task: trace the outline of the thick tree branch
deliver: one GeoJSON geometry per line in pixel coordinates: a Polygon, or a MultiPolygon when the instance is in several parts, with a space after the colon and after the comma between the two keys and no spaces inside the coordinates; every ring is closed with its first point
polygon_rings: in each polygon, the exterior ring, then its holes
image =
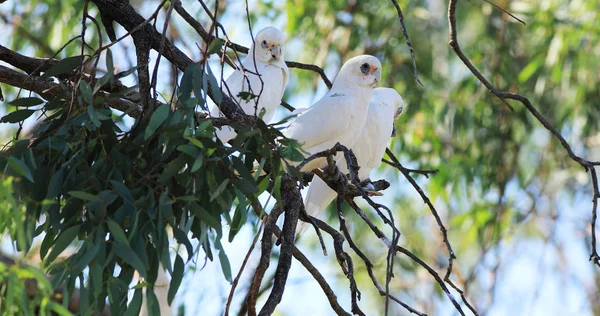
{"type": "MultiPolygon", "coordinates": [[[[4,66],[0,66],[0,82],[23,89],[35,92],[47,100],[50,100],[58,96],[62,91],[59,85],[49,81],[35,77],[29,76],[4,66]]],[[[99,91],[98,95],[103,98],[108,106],[123,112],[127,112],[131,117],[136,117],[141,113],[139,108],[132,102],[122,99],[111,98],[109,93],[99,91]]]]}
{"type": "Polygon", "coordinates": [[[265,304],[261,310],[260,315],[270,315],[274,312],[276,307],[281,301],[284,291],[289,271],[291,266],[294,244],[294,237],[300,210],[304,208],[303,201],[295,181],[289,175],[284,174],[282,178],[281,191],[281,197],[283,205],[283,209],[285,216],[281,238],[280,237],[281,245],[280,255],[275,273],[275,278],[273,284],[273,288],[265,304]]]}

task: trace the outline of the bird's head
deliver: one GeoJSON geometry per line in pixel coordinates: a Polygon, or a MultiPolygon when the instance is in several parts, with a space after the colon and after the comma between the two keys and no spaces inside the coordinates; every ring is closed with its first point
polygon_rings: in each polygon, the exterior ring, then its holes
{"type": "Polygon", "coordinates": [[[256,35],[253,47],[255,51],[256,60],[260,61],[267,64],[274,64],[284,62],[283,49],[283,45],[285,41],[285,36],[281,31],[274,27],[267,27],[262,30],[256,35]]]}
{"type": "Polygon", "coordinates": [[[402,113],[405,106],[405,103],[403,99],[400,95],[395,89],[391,88],[375,88],[373,92],[373,98],[386,105],[394,108],[394,119],[398,118],[402,113]]]}
{"type": "Polygon", "coordinates": [[[354,57],[345,62],[336,78],[336,82],[340,78],[344,78],[345,81],[364,87],[368,87],[372,88],[380,82],[381,78],[381,62],[376,57],[369,55],[361,55],[354,57]]]}

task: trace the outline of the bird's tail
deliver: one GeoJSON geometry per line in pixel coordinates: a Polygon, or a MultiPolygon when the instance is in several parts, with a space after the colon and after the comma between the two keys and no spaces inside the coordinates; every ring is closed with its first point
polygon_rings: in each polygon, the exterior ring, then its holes
{"type": "MultiPolygon", "coordinates": [[[[304,203],[307,214],[316,218],[335,198],[337,193],[328,186],[322,179],[317,176],[315,176],[310,184],[304,203]]],[[[296,231],[296,235],[304,233],[311,225],[308,223],[300,221],[297,226],[296,231]]]]}

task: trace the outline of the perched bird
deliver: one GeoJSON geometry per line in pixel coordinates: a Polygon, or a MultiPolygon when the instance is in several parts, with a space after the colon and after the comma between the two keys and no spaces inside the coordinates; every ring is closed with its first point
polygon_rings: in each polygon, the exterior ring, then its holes
{"type": "MultiPolygon", "coordinates": [[[[228,77],[223,88],[224,92],[232,96],[233,100],[239,104],[246,114],[251,115],[261,116],[264,122],[269,123],[282,99],[288,80],[289,71],[284,59],[283,46],[286,37],[281,31],[273,27],[267,27],[258,33],[249,51],[249,55],[242,61],[243,71],[237,70],[228,77]],[[241,91],[246,93],[240,95],[241,91]]],[[[216,131],[217,136],[224,144],[238,135],[230,126],[224,126],[216,131]]],[[[209,109],[209,114],[214,117],[224,116],[215,104],[209,109]]]]}
{"type": "MultiPolygon", "coordinates": [[[[403,111],[405,104],[402,98],[395,89],[387,88],[377,88],[373,90],[373,96],[369,105],[367,119],[359,139],[351,148],[356,157],[359,166],[358,177],[361,181],[370,180],[369,176],[372,170],[378,167],[381,163],[387,145],[394,126],[393,122],[403,111]]],[[[336,197],[337,193],[330,188],[320,177],[314,177],[309,186],[307,194],[305,198],[305,206],[307,214],[313,216],[318,216],[329,204],[336,197]]],[[[341,172],[348,173],[348,169],[345,161],[342,155],[338,155],[339,159],[336,160],[341,172]]],[[[308,229],[309,223],[302,222],[297,225],[297,234],[302,233],[308,229]]],[[[370,183],[366,189],[373,190],[372,186],[370,183]]]]}
{"type": "MultiPolygon", "coordinates": [[[[331,89],[326,95],[297,117],[283,132],[285,137],[298,140],[306,154],[311,155],[331,148],[338,142],[349,148],[353,146],[358,139],[366,120],[368,105],[373,92],[373,87],[381,80],[381,63],[376,57],[368,55],[361,55],[352,58],[345,62],[334,81],[331,89]]],[[[326,158],[319,158],[313,160],[302,167],[302,172],[308,171],[326,166],[326,158]]],[[[295,166],[300,162],[287,162],[295,166]]]]}

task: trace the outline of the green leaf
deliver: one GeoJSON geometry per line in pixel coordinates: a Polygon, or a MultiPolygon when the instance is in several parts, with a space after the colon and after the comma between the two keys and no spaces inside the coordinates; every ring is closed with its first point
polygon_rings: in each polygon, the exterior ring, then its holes
{"type": "Polygon", "coordinates": [[[151,137],[154,133],[166,119],[168,117],[170,110],[169,111],[169,106],[165,104],[164,104],[160,106],[156,110],[152,115],[148,124],[145,131],[145,140],[146,140],[151,137]]]}
{"type": "Polygon", "coordinates": [[[95,257],[100,247],[99,245],[94,245],[90,242],[86,242],[84,247],[82,247],[69,263],[72,265],[72,270],[69,272],[73,275],[79,275],[90,263],[95,257]]]}
{"type": "Polygon", "coordinates": [[[220,250],[219,251],[219,259],[223,273],[227,281],[231,284],[232,282],[232,276],[230,263],[226,254],[222,246],[218,240],[215,240],[215,247],[220,250]]]}
{"type": "Polygon", "coordinates": [[[541,57],[537,57],[524,67],[518,75],[517,80],[522,83],[528,80],[532,75],[536,73],[538,69],[542,66],[543,59],[541,57]]]}
{"type": "Polygon", "coordinates": [[[176,227],[172,227],[173,236],[174,236],[176,240],[179,244],[183,244],[185,246],[188,256],[188,262],[193,256],[193,249],[192,245],[184,231],[176,227]]]}
{"type": "Polygon", "coordinates": [[[222,100],[222,95],[217,80],[208,64],[206,64],[206,68],[208,72],[208,76],[203,76],[203,81],[208,80],[208,83],[209,89],[211,93],[212,98],[215,104],[220,104],[222,100]]]}
{"type": "Polygon", "coordinates": [[[61,305],[57,303],[50,301],[47,303],[47,307],[52,311],[57,314],[61,316],[72,316],[72,313],[67,309],[61,305]]]}
{"type": "Polygon", "coordinates": [[[69,245],[72,243],[79,232],[81,224],[79,224],[68,228],[62,231],[55,240],[53,249],[45,260],[48,263],[52,263],[61,252],[69,245]]]}
{"type": "Polygon", "coordinates": [[[198,154],[198,150],[196,147],[189,145],[185,144],[183,145],[179,145],[177,148],[177,150],[188,155],[192,157],[196,157],[198,154]]]}
{"type": "Polygon", "coordinates": [[[180,90],[179,88],[180,96],[180,102],[183,103],[191,98],[192,87],[194,79],[194,72],[201,66],[197,63],[194,63],[185,69],[180,82],[180,90]]]}
{"type": "Polygon", "coordinates": [[[214,39],[210,44],[208,48],[208,54],[214,54],[221,50],[221,48],[225,42],[223,39],[214,39]]]}
{"type": "Polygon", "coordinates": [[[116,255],[121,258],[127,263],[137,270],[142,277],[147,278],[147,270],[142,261],[136,253],[129,247],[118,244],[114,244],[113,247],[116,255]]]}
{"type": "Polygon", "coordinates": [[[160,316],[160,306],[157,298],[153,288],[147,288],[146,293],[147,306],[148,314],[150,316],[160,316]]]}
{"type": "Polygon", "coordinates": [[[186,163],[186,158],[182,155],[179,156],[179,157],[167,165],[161,174],[158,179],[159,183],[170,179],[175,175],[184,167],[186,163]]]}
{"type": "Polygon", "coordinates": [[[241,99],[247,101],[249,101],[257,97],[258,96],[249,92],[241,91],[237,96],[241,99]]]}
{"type": "Polygon", "coordinates": [[[35,183],[34,182],[31,171],[30,170],[23,160],[15,158],[14,156],[10,156],[8,159],[8,164],[12,170],[19,174],[23,176],[31,182],[35,183]]]}
{"type": "Polygon", "coordinates": [[[92,96],[93,98],[92,90],[88,83],[87,82],[82,80],[80,83],[80,86],[79,86],[85,101],[89,104],[92,104],[92,96]]]}
{"type": "Polygon", "coordinates": [[[176,255],[174,267],[173,272],[171,276],[171,280],[167,296],[168,304],[171,305],[181,283],[184,273],[184,264],[182,258],[178,255],[176,255]]]}
{"type": "Polygon", "coordinates": [[[21,98],[13,100],[14,101],[9,102],[10,105],[22,107],[29,107],[38,105],[43,103],[44,101],[36,97],[24,97],[26,98],[21,98]]]}
{"type": "Polygon", "coordinates": [[[220,229],[221,227],[220,222],[219,220],[214,218],[208,211],[193,201],[191,204],[190,202],[190,208],[192,211],[197,217],[208,225],[216,229],[220,229]]]}
{"type": "Polygon", "coordinates": [[[229,241],[232,242],[235,236],[240,230],[244,223],[246,222],[247,218],[247,212],[246,208],[244,204],[240,203],[236,208],[232,221],[229,236],[229,241]]]}
{"type": "Polygon", "coordinates": [[[0,123],[15,123],[23,121],[31,116],[36,110],[32,110],[26,109],[28,110],[17,110],[8,114],[4,116],[0,119],[0,123]]]}
{"type": "Polygon", "coordinates": [[[61,190],[63,182],[63,177],[64,173],[63,169],[59,169],[51,178],[49,183],[47,192],[45,198],[46,199],[52,199],[56,198],[59,194],[61,190]]]}
{"type": "Polygon", "coordinates": [[[99,201],[99,197],[96,195],[91,194],[83,191],[69,191],[68,194],[72,196],[81,200],[94,201],[99,201]]]}
{"type": "Polygon", "coordinates": [[[96,127],[100,127],[101,125],[98,114],[95,108],[90,104],[87,107],[87,112],[91,121],[96,127]]]}
{"type": "Polygon", "coordinates": [[[217,188],[217,189],[210,193],[210,201],[212,201],[217,198],[220,194],[224,192],[227,187],[228,182],[229,184],[229,179],[225,179],[217,188]]]}
{"type": "Polygon", "coordinates": [[[53,244],[55,236],[54,232],[51,230],[49,230],[44,237],[44,238],[41,244],[39,254],[42,261],[53,244]]]}
{"type": "Polygon", "coordinates": [[[107,221],[108,226],[109,230],[115,239],[118,245],[119,244],[123,246],[129,247],[129,243],[127,238],[123,230],[120,225],[113,220],[109,218],[107,221]]]}
{"type": "Polygon", "coordinates": [[[201,153],[199,153],[194,162],[191,168],[191,172],[193,173],[195,172],[203,166],[204,158],[203,154],[201,153]]]}
{"type": "Polygon", "coordinates": [[[122,197],[124,201],[133,205],[134,201],[134,199],[129,190],[122,182],[113,180],[110,180],[111,185],[112,185],[114,190],[118,195],[122,197]]]}
{"type": "Polygon", "coordinates": [[[110,49],[107,49],[106,52],[105,60],[107,69],[107,75],[105,76],[111,76],[111,78],[114,74],[114,65],[112,53],[110,49]]]}
{"type": "Polygon", "coordinates": [[[142,299],[143,297],[141,288],[137,288],[139,289],[136,289],[131,301],[128,306],[126,312],[125,310],[124,316],[135,316],[139,315],[142,303],[142,299]]]}
{"type": "Polygon", "coordinates": [[[47,78],[51,76],[58,76],[58,75],[71,72],[73,70],[81,64],[83,60],[83,56],[72,56],[74,57],[69,57],[62,60],[50,68],[46,71],[44,73],[41,77],[43,79],[47,78]]]}

